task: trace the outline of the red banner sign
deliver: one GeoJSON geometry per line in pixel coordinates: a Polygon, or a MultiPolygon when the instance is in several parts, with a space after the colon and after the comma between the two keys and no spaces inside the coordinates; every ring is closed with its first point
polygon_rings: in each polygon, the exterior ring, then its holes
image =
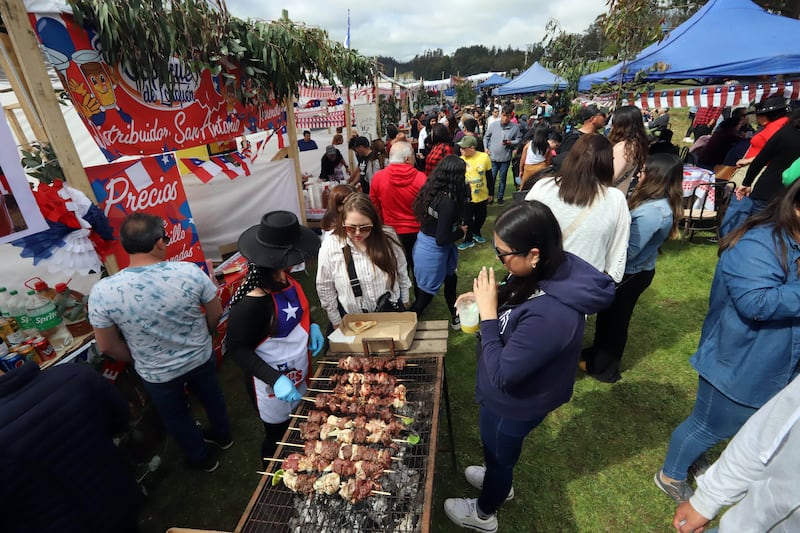
{"type": "Polygon", "coordinates": [[[171,61],[171,69],[177,80],[171,99],[167,87],[157,82],[146,83],[135,79],[120,65],[113,67],[105,63],[101,56],[96,33],[76,25],[71,16],[64,14],[28,14],[44,49],[88,130],[109,161],[124,155],[141,155],[154,154],[202,145],[251,133],[277,129],[285,124],[285,111],[272,100],[268,104],[251,102],[242,103],[236,95],[236,87],[247,87],[248,77],[238,68],[227,69],[232,78],[221,75],[214,76],[206,69],[199,75],[192,72],[176,58],[171,61]]]}
{"type": "MultiPolygon", "coordinates": [[[[122,223],[127,215],[134,212],[145,212],[162,217],[166,221],[165,230],[170,239],[166,259],[172,261],[183,260],[195,263],[206,270],[205,260],[174,156],[170,153],[136,160],[85,168],[100,208],[104,211],[117,236],[122,223]]],[[[126,267],[130,261],[118,239],[113,245],[113,252],[120,268],[126,267]]]]}

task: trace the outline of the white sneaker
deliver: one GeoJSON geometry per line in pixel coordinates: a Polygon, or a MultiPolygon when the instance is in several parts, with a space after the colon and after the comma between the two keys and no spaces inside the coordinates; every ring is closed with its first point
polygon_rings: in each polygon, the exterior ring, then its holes
{"type": "MultiPolygon", "coordinates": [[[[464,473],[466,479],[469,484],[478,489],[482,489],[486,470],[485,466],[479,466],[473,465],[466,468],[464,473]]],[[[511,501],[514,497],[514,490],[512,486],[506,498],[506,501],[511,501]]]]}
{"type": "Polygon", "coordinates": [[[498,531],[498,524],[496,514],[494,514],[485,519],[481,519],[477,513],[477,499],[455,498],[447,498],[444,503],[444,510],[449,519],[461,527],[467,528],[482,532],[491,533],[498,531]]]}

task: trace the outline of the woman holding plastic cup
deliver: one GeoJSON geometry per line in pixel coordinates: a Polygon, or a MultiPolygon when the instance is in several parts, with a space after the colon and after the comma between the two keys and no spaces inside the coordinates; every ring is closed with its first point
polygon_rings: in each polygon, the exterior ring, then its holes
{"type": "Polygon", "coordinates": [[[445,512],[452,521],[461,526],[486,531],[497,531],[496,511],[504,501],[513,498],[512,481],[514,467],[519,457],[524,439],[552,411],[570,399],[575,381],[575,369],[579,359],[586,315],[598,312],[610,305],[614,296],[614,283],[612,279],[573,254],[563,251],[559,224],[550,209],[539,201],[515,204],[499,216],[495,224],[494,243],[497,256],[509,273],[502,282],[496,285],[494,269],[484,267],[473,281],[473,291],[460,296],[456,304],[474,298],[480,313],[480,346],[477,367],[476,401],[480,406],[479,424],[484,453],[485,466],[469,466],[465,471],[466,481],[482,491],[478,499],[452,498],[445,500],[445,512]]]}

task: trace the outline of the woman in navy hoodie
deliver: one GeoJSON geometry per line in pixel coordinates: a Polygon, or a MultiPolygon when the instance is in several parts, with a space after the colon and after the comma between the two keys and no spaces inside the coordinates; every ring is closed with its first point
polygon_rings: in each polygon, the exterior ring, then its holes
{"type": "Polygon", "coordinates": [[[505,280],[497,287],[493,269],[483,268],[473,283],[473,292],[459,297],[476,299],[481,319],[480,330],[481,353],[477,365],[476,401],[480,406],[479,424],[486,466],[469,466],[465,472],[466,480],[482,492],[478,499],[452,498],[446,500],[444,507],[449,518],[460,526],[490,532],[497,530],[496,511],[505,500],[513,498],[512,481],[514,467],[519,457],[524,439],[549,413],[570,399],[575,381],[575,369],[579,359],[586,315],[597,313],[610,305],[614,296],[613,280],[573,254],[563,251],[559,224],[549,208],[541,202],[531,201],[514,205],[499,216],[495,224],[494,243],[497,256],[509,273],[505,280]]]}

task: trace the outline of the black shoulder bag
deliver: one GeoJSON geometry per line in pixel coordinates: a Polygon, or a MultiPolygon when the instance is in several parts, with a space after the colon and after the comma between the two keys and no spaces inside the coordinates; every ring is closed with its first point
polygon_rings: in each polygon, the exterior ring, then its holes
{"type": "MultiPolygon", "coordinates": [[[[342,249],[347,268],[348,275],[350,282],[351,289],[356,299],[361,299],[363,294],[359,280],[356,273],[354,262],[349,245],[345,245],[342,249]]],[[[387,291],[380,296],[376,303],[376,308],[374,312],[400,312],[405,310],[403,305],[398,301],[391,301],[391,292],[387,291]]],[[[362,306],[362,312],[366,313],[371,312],[362,306]]]]}

